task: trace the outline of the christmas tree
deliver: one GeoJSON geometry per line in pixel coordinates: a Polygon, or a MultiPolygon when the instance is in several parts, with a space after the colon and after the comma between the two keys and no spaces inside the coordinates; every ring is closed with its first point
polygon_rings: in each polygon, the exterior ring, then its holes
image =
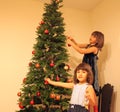
{"type": "Polygon", "coordinates": [[[56,87],[48,84],[48,82],[44,80],[47,76],[53,80],[65,82],[69,82],[70,80],[71,75],[69,73],[70,68],[68,62],[68,56],[69,58],[66,48],[66,38],[64,34],[65,29],[64,28],[65,25],[63,21],[65,19],[62,17],[62,13],[59,10],[63,5],[60,4],[64,1],[62,0],[51,0],[51,2],[49,3],[45,3],[45,13],[43,13],[43,17],[37,29],[36,34],[37,32],[36,44],[34,44],[32,53],[32,57],[30,61],[28,66],[29,70],[24,79],[22,84],[23,86],[19,92],[17,94],[19,98],[18,101],[18,105],[20,109],[16,112],[66,112],[68,107],[71,93],[71,90],[59,87],[56,87]]]}

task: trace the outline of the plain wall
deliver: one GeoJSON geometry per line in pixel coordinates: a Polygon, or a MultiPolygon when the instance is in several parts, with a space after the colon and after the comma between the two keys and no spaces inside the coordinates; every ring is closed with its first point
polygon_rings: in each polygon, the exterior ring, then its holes
{"type": "Polygon", "coordinates": [[[120,1],[118,0],[105,0],[95,8],[91,13],[92,26],[92,30],[98,29],[104,32],[105,36],[105,45],[100,58],[99,64],[100,82],[102,86],[105,83],[110,83],[114,86],[114,90],[113,99],[111,107],[111,112],[119,112],[120,110],[120,106],[119,108],[120,102],[120,82],[119,78],[120,72],[119,68],[120,60],[120,51],[119,53],[120,47],[120,5],[120,1]]]}
{"type": "Polygon", "coordinates": [[[111,112],[119,112],[120,110],[120,101],[119,103],[120,97],[120,83],[119,78],[120,72],[119,68],[120,69],[119,65],[120,63],[120,51],[119,53],[120,47],[120,1],[118,0],[105,0],[99,4],[96,8],[91,11],[92,31],[93,30],[97,29],[99,30],[103,32],[104,32],[105,36],[105,45],[102,52],[101,51],[99,62],[99,74],[101,86],[102,85],[106,83],[109,83],[113,85],[114,86],[114,90],[113,99],[111,107],[111,112]]]}
{"type": "Polygon", "coordinates": [[[0,57],[0,69],[1,67],[0,74],[0,100],[1,98],[0,105],[0,111],[3,112],[15,112],[18,108],[19,110],[17,103],[18,98],[17,94],[22,86],[22,81],[28,71],[28,63],[29,63],[32,56],[32,52],[33,44],[35,43],[36,33],[36,29],[38,25],[41,20],[41,15],[43,12],[43,3],[37,0],[0,0],[0,52],[1,50],[0,57]]]}
{"type": "MultiPolygon", "coordinates": [[[[0,15],[1,13],[0,22],[0,52],[1,50],[0,60],[1,64],[0,65],[1,70],[0,73],[0,100],[1,98],[0,106],[0,110],[4,112],[13,112],[18,109],[19,109],[17,103],[18,98],[17,94],[22,86],[22,81],[28,71],[28,64],[32,56],[33,44],[36,44],[35,38],[37,37],[35,32],[38,25],[42,18],[44,3],[42,0],[22,0],[18,1],[14,0],[1,0],[0,9],[0,15]]],[[[64,21],[66,25],[65,30],[66,30],[65,34],[73,37],[80,42],[88,42],[91,32],[95,30],[101,30],[105,35],[105,45],[102,52],[100,53],[100,57],[98,62],[99,68],[99,75],[100,81],[99,79],[101,85],[108,82],[114,85],[114,94],[112,108],[112,112],[120,112],[119,102],[120,98],[120,92],[119,73],[120,73],[119,69],[119,65],[120,59],[119,61],[120,54],[118,49],[120,48],[119,41],[120,43],[120,35],[119,31],[120,27],[120,9],[119,4],[120,4],[119,0],[105,0],[99,4],[95,9],[88,11],[82,11],[78,9],[62,8],[63,15],[64,17],[64,21]]],[[[76,65],[81,62],[82,56],[69,46],[68,50],[70,54],[70,64],[72,71],[76,65]]]]}

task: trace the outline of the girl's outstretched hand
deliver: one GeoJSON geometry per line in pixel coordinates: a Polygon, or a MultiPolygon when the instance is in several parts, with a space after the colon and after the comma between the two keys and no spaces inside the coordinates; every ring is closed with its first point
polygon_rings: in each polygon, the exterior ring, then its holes
{"type": "Polygon", "coordinates": [[[51,80],[50,78],[49,78],[45,78],[44,80],[48,82],[49,84],[51,80]]]}
{"type": "Polygon", "coordinates": [[[67,39],[72,40],[70,41],[74,40],[71,36],[67,36],[67,39]]]}

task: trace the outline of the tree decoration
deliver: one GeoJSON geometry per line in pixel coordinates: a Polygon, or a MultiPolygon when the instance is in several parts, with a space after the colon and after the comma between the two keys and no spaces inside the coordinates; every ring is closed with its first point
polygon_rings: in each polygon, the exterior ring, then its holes
{"type": "Polygon", "coordinates": [[[32,62],[29,62],[29,66],[32,66],[32,62]]]}
{"type": "Polygon", "coordinates": [[[34,105],[34,103],[35,103],[33,99],[30,101],[30,105],[34,105]]]}
{"type": "Polygon", "coordinates": [[[26,83],[26,78],[24,78],[23,81],[23,83],[26,83]]]}
{"type": "Polygon", "coordinates": [[[17,96],[21,96],[21,92],[19,92],[18,91],[17,96]]]}
{"type": "Polygon", "coordinates": [[[40,64],[38,63],[36,63],[35,66],[36,68],[40,68],[40,64]]]}
{"type": "Polygon", "coordinates": [[[45,80],[44,83],[45,85],[49,84],[47,80],[45,80]]]}
{"type": "Polygon", "coordinates": [[[49,30],[46,29],[44,32],[45,34],[49,34],[49,30]]]}
{"type": "Polygon", "coordinates": [[[65,65],[64,68],[65,70],[69,70],[70,68],[70,66],[69,65],[65,65]]]}
{"type": "Polygon", "coordinates": [[[60,79],[58,75],[56,77],[56,81],[60,81],[60,79]]]}
{"type": "Polygon", "coordinates": [[[50,98],[54,99],[56,95],[54,94],[56,93],[51,93],[50,96],[50,98]]]}
{"type": "Polygon", "coordinates": [[[67,81],[68,83],[72,83],[73,81],[73,79],[72,78],[68,78],[67,81]]]}
{"type": "Polygon", "coordinates": [[[33,50],[32,52],[33,56],[35,54],[35,50],[33,50]]]}
{"type": "Polygon", "coordinates": [[[61,95],[60,97],[60,95],[56,95],[55,98],[55,100],[60,100],[61,95]]]}
{"type": "Polygon", "coordinates": [[[29,70],[23,80],[23,87],[20,89],[22,94],[20,95],[19,93],[18,98],[18,104],[20,108],[17,112],[67,112],[67,109],[69,105],[69,100],[71,99],[67,98],[63,99],[62,96],[71,96],[71,92],[70,88],[69,90],[65,88],[57,87],[50,85],[49,85],[48,81],[45,80],[45,78],[49,78],[56,81],[66,82],[68,78],[68,77],[72,76],[69,73],[69,68],[66,63],[69,61],[68,58],[69,57],[68,52],[66,48],[66,38],[64,34],[65,29],[62,14],[60,10],[59,10],[63,5],[60,4],[64,1],[62,0],[51,0],[51,2],[47,3],[45,3],[45,11],[41,20],[38,25],[36,33],[37,33],[36,42],[33,46],[32,57],[30,60],[29,64],[28,69],[29,70]],[[66,66],[65,68],[63,67],[66,66]]]}
{"type": "Polygon", "coordinates": [[[18,104],[20,109],[24,109],[24,107],[21,102],[18,104]]]}
{"type": "Polygon", "coordinates": [[[53,66],[55,65],[53,59],[50,64],[51,67],[55,67],[53,66]]]}
{"type": "Polygon", "coordinates": [[[41,25],[45,24],[45,22],[43,21],[41,21],[40,24],[41,25]]]}
{"type": "Polygon", "coordinates": [[[36,96],[40,96],[42,94],[38,91],[36,94],[36,96]]]}
{"type": "Polygon", "coordinates": [[[69,45],[68,43],[68,47],[71,47],[70,43],[69,45]]]}

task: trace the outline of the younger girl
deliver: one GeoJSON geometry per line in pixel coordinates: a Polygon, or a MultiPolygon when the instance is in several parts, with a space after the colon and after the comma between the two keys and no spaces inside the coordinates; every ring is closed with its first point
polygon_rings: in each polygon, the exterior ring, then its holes
{"type": "Polygon", "coordinates": [[[89,40],[89,44],[80,44],[75,41],[72,37],[68,37],[67,42],[67,44],[71,46],[77,51],[81,54],[84,54],[82,62],[88,63],[92,68],[93,76],[94,74],[93,86],[97,96],[98,94],[99,96],[99,89],[98,78],[98,74],[97,61],[98,57],[97,57],[99,50],[100,52],[104,44],[104,35],[103,33],[98,31],[94,31],[91,35],[89,40]]]}
{"type": "Polygon", "coordinates": [[[80,63],[82,64],[79,64],[76,68],[74,72],[74,83],[70,83],[60,82],[53,81],[49,78],[45,78],[46,82],[47,80],[49,84],[56,86],[67,88],[73,88],[72,97],[71,95],[70,105],[68,111],[69,112],[89,112],[89,108],[87,107],[91,106],[95,106],[96,104],[96,95],[93,88],[91,84],[92,84],[93,80],[93,76],[91,68],[88,64],[84,63],[80,63]]]}

